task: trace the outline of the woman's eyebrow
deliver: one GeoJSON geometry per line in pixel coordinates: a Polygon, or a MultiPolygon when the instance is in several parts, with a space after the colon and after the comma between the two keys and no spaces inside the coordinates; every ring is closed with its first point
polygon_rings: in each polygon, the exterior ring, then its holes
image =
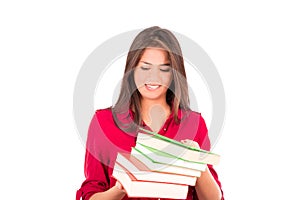
{"type": "MultiPolygon", "coordinates": [[[[169,62],[167,63],[156,65],[159,66],[170,66],[170,63],[169,62]]],[[[143,63],[149,65],[154,65],[154,64],[144,61],[140,61],[143,63]]]]}

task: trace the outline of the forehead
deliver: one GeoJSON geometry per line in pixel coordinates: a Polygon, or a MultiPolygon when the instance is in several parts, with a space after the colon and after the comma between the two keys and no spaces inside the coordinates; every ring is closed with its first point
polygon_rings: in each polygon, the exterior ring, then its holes
{"type": "Polygon", "coordinates": [[[168,57],[168,53],[164,49],[156,48],[146,48],[141,57],[140,61],[149,62],[147,63],[156,64],[163,64],[169,61],[168,57]]]}

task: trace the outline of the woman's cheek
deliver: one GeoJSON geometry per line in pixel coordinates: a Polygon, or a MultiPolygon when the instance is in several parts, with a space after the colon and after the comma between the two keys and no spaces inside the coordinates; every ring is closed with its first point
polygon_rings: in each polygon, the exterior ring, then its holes
{"type": "Polygon", "coordinates": [[[171,74],[169,74],[164,76],[163,75],[162,81],[162,85],[166,86],[164,87],[169,87],[171,83],[172,79],[172,78],[171,74]]]}
{"type": "Polygon", "coordinates": [[[134,73],[134,77],[135,83],[137,87],[138,88],[142,87],[145,83],[145,75],[143,73],[139,73],[139,71],[137,71],[134,73]]]}

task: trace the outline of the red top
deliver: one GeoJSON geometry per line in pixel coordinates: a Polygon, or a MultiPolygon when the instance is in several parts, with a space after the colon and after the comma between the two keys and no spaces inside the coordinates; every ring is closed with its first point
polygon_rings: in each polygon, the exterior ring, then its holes
{"type": "MultiPolygon", "coordinates": [[[[87,140],[85,160],[85,175],[86,179],[82,184],[76,195],[76,200],[79,200],[81,196],[84,200],[88,200],[94,193],[105,191],[114,186],[116,182],[112,175],[114,165],[118,152],[123,152],[130,153],[131,147],[135,147],[136,135],[127,133],[117,127],[113,118],[111,108],[96,110],[89,127],[87,140]]],[[[185,139],[190,139],[196,141],[202,149],[210,150],[210,143],[207,132],[207,128],[204,120],[200,114],[195,112],[184,112],[179,109],[178,117],[181,123],[176,123],[172,113],[168,118],[158,133],[167,137],[172,138],[178,141],[185,139]]],[[[194,187],[190,186],[186,200],[198,200],[194,187]]],[[[221,189],[221,183],[219,182],[217,174],[211,165],[207,166],[221,189]]],[[[151,200],[151,198],[128,198],[126,195],[122,200],[132,199],[133,200],[151,200]]],[[[150,130],[150,128],[144,124],[144,128],[150,130]]],[[[132,112],[130,112],[130,117],[132,118],[132,112]]]]}

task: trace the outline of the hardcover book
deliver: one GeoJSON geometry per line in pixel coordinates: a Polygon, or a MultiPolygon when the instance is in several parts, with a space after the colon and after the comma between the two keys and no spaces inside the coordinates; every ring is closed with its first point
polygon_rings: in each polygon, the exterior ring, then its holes
{"type": "Polygon", "coordinates": [[[166,182],[167,183],[148,181],[139,180],[124,167],[117,163],[116,163],[114,167],[114,170],[112,176],[118,180],[121,183],[125,190],[129,198],[136,198],[140,197],[145,198],[159,198],[180,199],[186,199],[188,190],[188,185],[178,184],[174,184],[166,182]]]}

